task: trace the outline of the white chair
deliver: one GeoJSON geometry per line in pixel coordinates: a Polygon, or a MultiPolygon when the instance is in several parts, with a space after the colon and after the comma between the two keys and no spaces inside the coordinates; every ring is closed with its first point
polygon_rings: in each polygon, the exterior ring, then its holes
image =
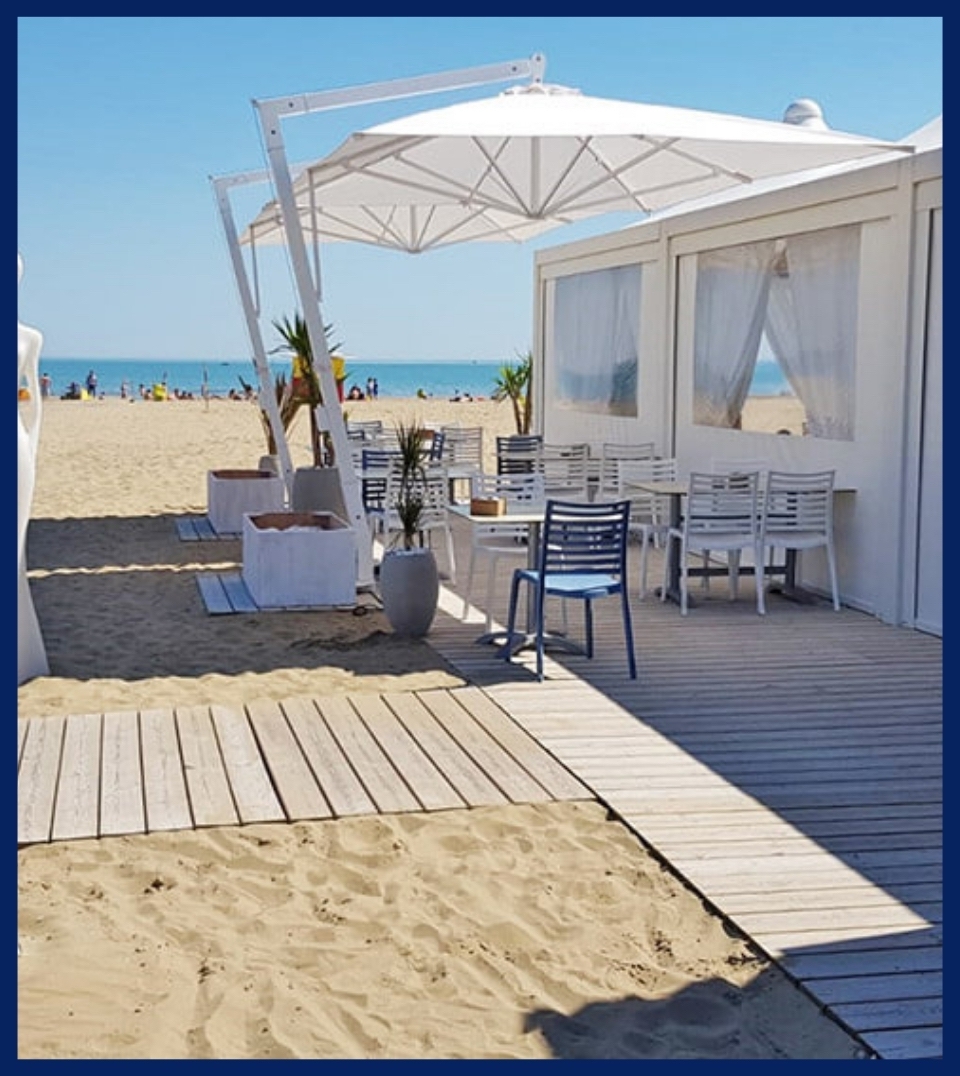
{"type": "MultiPolygon", "coordinates": [[[[711,459],[710,468],[711,473],[729,474],[757,472],[759,480],[758,493],[758,512],[761,505],[763,487],[768,467],[768,460],[762,459],[720,457],[711,459]]],[[[704,591],[709,591],[710,583],[710,576],[706,570],[710,567],[710,550],[704,550],[702,555],[704,572],[701,581],[701,586],[704,591]]]]}
{"type": "MultiPolygon", "coordinates": [[[[445,468],[426,463],[412,481],[413,488],[421,494],[423,505],[418,528],[422,545],[425,538],[430,545],[434,531],[442,533],[445,541],[449,580],[454,583],[456,570],[453,537],[447,510],[447,474],[445,468]]],[[[384,499],[385,505],[381,526],[385,544],[403,534],[404,528],[396,507],[398,487],[401,479],[401,468],[396,465],[389,471],[384,499]]]]}
{"type": "Polygon", "coordinates": [[[649,460],[656,456],[654,441],[629,444],[606,442],[602,444],[601,455],[599,461],[598,480],[595,499],[599,501],[616,499],[619,495],[620,481],[620,461],[649,460]]]}
{"type": "Polygon", "coordinates": [[[833,531],[833,492],[835,472],[831,471],[800,473],[770,471],[767,477],[760,523],[758,573],[757,583],[759,596],[763,599],[765,554],[776,550],[799,551],[823,547],[826,552],[834,611],[840,610],[833,531]]]}
{"type": "Polygon", "coordinates": [[[669,527],[669,504],[667,498],[640,488],[642,483],[652,481],[675,481],[677,477],[677,462],[675,458],[659,459],[649,458],[619,461],[616,500],[628,499],[631,503],[630,530],[638,535],[640,543],[640,559],[639,574],[640,580],[639,597],[641,601],[646,597],[648,552],[651,543],[660,549],[665,543],[669,527]]]}
{"type": "MultiPolygon", "coordinates": [[[[485,605],[485,632],[491,632],[493,596],[497,562],[504,557],[528,560],[528,524],[510,523],[508,517],[492,517],[489,523],[471,523],[472,542],[463,602],[462,619],[466,619],[470,603],[476,559],[483,556],[488,562],[488,572],[485,605]]],[[[506,502],[507,512],[543,506],[546,500],[543,475],[539,473],[501,475],[482,473],[471,478],[471,496],[482,498],[502,497],[506,502]]]]}
{"type": "MultiPolygon", "coordinates": [[[[681,614],[686,615],[688,604],[688,558],[690,554],[714,550],[727,551],[731,601],[737,599],[740,553],[745,549],[753,551],[757,565],[762,563],[758,506],[758,472],[728,474],[692,472],[689,479],[684,518],[680,527],[668,529],[667,540],[679,542],[681,614]]],[[[665,559],[664,581],[661,600],[666,600],[669,586],[669,555],[665,559]]],[[[757,613],[764,613],[762,580],[757,578],[757,613]]]]}
{"type": "Polygon", "coordinates": [[[451,503],[456,503],[457,483],[464,482],[468,484],[472,478],[483,471],[484,431],[482,426],[467,426],[443,425],[440,430],[444,437],[443,461],[447,467],[449,483],[449,495],[451,503]]]}
{"type": "Polygon", "coordinates": [[[589,445],[585,443],[562,444],[556,443],[543,443],[540,452],[540,465],[543,472],[547,498],[566,501],[589,501],[589,445]]]}

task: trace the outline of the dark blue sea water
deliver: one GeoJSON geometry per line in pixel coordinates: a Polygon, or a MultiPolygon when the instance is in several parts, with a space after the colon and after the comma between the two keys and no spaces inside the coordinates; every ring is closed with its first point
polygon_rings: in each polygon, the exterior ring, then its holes
{"type": "MultiPolygon", "coordinates": [[[[212,393],[224,396],[232,389],[242,392],[242,381],[256,385],[256,377],[251,361],[133,360],[45,359],[41,356],[41,373],[47,373],[52,380],[51,395],[61,396],[74,381],[83,386],[89,371],[93,369],[97,377],[97,391],[108,396],[121,396],[121,384],[126,383],[128,394],[137,396],[141,385],[149,387],[156,383],[165,383],[171,393],[176,389],[199,396],[205,375],[212,393]]],[[[379,385],[379,395],[387,397],[413,397],[421,387],[427,394],[440,398],[448,398],[460,393],[468,393],[475,397],[489,397],[494,389],[494,380],[502,363],[487,361],[448,362],[379,362],[348,359],[346,390],[355,384],[365,391],[368,377],[377,378],[379,385]]],[[[289,372],[289,360],[271,361],[271,368],[278,372],[289,372]]]]}

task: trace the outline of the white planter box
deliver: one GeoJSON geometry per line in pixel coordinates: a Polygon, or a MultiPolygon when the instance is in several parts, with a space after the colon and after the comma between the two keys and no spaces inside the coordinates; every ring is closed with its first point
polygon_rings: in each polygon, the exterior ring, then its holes
{"type": "Polygon", "coordinates": [[[266,470],[222,470],[207,471],[207,491],[208,517],[211,525],[218,534],[242,534],[245,513],[280,511],[284,508],[284,484],[279,476],[266,470]]]}
{"type": "Polygon", "coordinates": [[[356,537],[354,529],[331,512],[284,512],[249,514],[244,518],[242,536],[243,580],[253,600],[262,608],[277,608],[354,605],[356,601],[357,575],[356,537]]]}

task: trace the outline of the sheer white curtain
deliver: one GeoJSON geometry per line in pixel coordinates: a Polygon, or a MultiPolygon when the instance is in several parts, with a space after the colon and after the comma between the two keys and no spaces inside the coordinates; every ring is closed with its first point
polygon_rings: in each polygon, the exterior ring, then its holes
{"type": "Polygon", "coordinates": [[[698,424],[739,428],[743,405],[749,393],[766,316],[767,299],[776,251],[775,241],[767,241],[702,252],[698,255],[695,316],[693,421],[698,424]]]}
{"type": "Polygon", "coordinates": [[[553,367],[556,377],[553,397],[558,405],[577,410],[628,416],[638,415],[637,388],[638,384],[641,265],[630,265],[561,277],[556,280],[554,310],[553,367]]]}
{"type": "Polygon", "coordinates": [[[770,344],[792,388],[806,409],[808,434],[817,437],[852,441],[853,431],[860,227],[855,225],[796,236],[786,240],[787,276],[776,276],[770,290],[766,330],[770,344]]]}

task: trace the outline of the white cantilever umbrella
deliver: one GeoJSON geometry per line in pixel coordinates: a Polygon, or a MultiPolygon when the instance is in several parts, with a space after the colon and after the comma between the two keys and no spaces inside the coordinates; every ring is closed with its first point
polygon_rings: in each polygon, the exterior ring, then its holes
{"type": "MultiPolygon", "coordinates": [[[[333,152],[304,169],[292,184],[303,229],[319,239],[358,241],[416,251],[445,243],[487,239],[527,239],[557,225],[605,213],[627,211],[645,213],[755,180],[890,151],[909,152],[911,147],[825,129],[710,112],[592,97],[567,88],[535,82],[483,99],[423,112],[354,133],[333,152]]],[[[244,234],[243,242],[284,241],[278,205],[269,203],[244,234]]]]}

